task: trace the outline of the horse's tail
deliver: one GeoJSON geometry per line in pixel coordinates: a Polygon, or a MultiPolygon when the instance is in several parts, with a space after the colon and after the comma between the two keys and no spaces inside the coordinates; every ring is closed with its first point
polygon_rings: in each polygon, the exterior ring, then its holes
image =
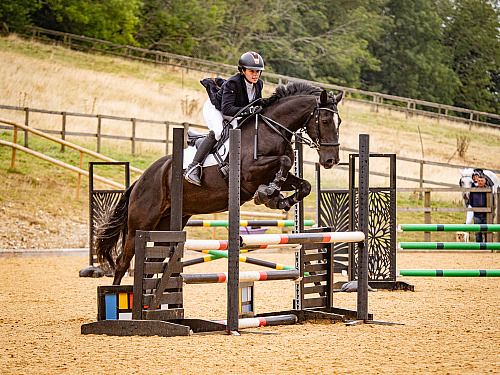
{"type": "Polygon", "coordinates": [[[128,208],[130,195],[135,183],[135,182],[124,192],[114,209],[109,212],[103,224],[99,226],[96,232],[95,243],[97,258],[101,264],[106,260],[114,271],[115,268],[115,260],[118,255],[117,245],[121,238],[121,248],[123,249],[125,242],[125,238],[128,231],[128,208]]]}

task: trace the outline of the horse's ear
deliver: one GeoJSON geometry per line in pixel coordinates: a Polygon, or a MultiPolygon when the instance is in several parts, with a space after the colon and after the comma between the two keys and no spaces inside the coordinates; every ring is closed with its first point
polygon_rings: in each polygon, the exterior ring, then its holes
{"type": "Polygon", "coordinates": [[[328,96],[326,90],[323,90],[320,95],[320,102],[322,105],[326,105],[327,103],[328,96]]]}
{"type": "Polygon", "coordinates": [[[343,92],[341,92],[336,96],[335,97],[335,102],[338,103],[340,102],[343,96],[343,92]]]}

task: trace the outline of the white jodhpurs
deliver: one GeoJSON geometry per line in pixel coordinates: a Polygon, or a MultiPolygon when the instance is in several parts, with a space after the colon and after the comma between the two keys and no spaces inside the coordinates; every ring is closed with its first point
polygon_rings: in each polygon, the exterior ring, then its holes
{"type": "MultiPolygon", "coordinates": [[[[203,114],[204,120],[209,129],[215,133],[215,137],[218,141],[220,139],[223,129],[223,117],[221,112],[215,108],[215,107],[208,98],[203,107],[203,114]]],[[[233,128],[237,126],[237,121],[235,118],[231,123],[233,128]]]]}

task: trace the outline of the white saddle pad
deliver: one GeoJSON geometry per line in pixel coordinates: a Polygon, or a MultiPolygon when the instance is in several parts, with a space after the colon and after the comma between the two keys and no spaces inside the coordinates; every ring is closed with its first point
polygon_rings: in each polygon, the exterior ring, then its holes
{"type": "MultiPolygon", "coordinates": [[[[193,160],[197,150],[195,146],[190,146],[185,148],[183,154],[183,169],[186,169],[193,160]]],[[[229,140],[228,138],[219,151],[219,153],[223,161],[226,158],[229,152],[229,140]]],[[[209,154],[205,160],[203,166],[205,167],[210,166],[217,165],[217,162],[213,154],[209,154]]]]}

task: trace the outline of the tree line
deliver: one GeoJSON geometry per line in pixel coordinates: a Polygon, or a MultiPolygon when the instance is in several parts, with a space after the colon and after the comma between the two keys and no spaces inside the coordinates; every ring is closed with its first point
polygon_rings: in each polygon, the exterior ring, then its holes
{"type": "Polygon", "coordinates": [[[236,65],[240,55],[247,50],[255,50],[263,56],[268,71],[289,76],[450,105],[486,112],[500,113],[500,4],[496,0],[215,0],[2,0],[0,4],[0,19],[4,29],[15,31],[29,25],[157,50],[236,65]]]}

